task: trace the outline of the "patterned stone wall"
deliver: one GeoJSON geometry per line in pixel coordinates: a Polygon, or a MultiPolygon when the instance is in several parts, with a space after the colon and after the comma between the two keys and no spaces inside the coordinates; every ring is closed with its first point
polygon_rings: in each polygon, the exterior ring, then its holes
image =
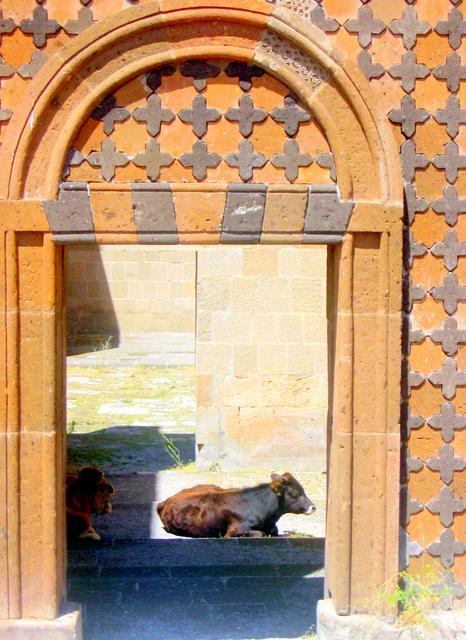
{"type": "MultiPolygon", "coordinates": [[[[406,198],[406,377],[403,425],[407,456],[402,482],[402,499],[409,492],[404,524],[408,533],[411,568],[426,558],[446,569],[455,599],[464,598],[466,578],[466,431],[465,316],[466,288],[465,257],[466,95],[466,26],[463,0],[276,0],[280,4],[322,30],[338,50],[353,59],[367,77],[385,111],[399,144],[406,198]]],[[[1,47],[0,74],[0,127],[2,135],[39,68],[69,39],[105,17],[131,6],[136,0],[3,0],[0,22],[1,47]]],[[[195,159],[213,152],[212,166],[206,168],[207,181],[221,170],[239,180],[241,154],[263,154],[269,162],[252,170],[252,175],[293,179],[279,156],[298,156],[296,146],[282,137],[280,149],[270,148],[275,136],[265,135],[260,146],[249,146],[258,128],[277,124],[268,111],[268,119],[253,125],[253,134],[242,133],[239,120],[227,120],[226,111],[239,108],[238,99],[248,95],[235,79],[228,104],[221,103],[223,91],[204,105],[202,89],[187,84],[187,99],[177,108],[173,103],[161,105],[175,114],[172,120],[161,124],[162,138],[171,123],[180,131],[195,125],[178,150],[179,134],[170,149],[159,149],[172,157],[162,157],[161,175],[173,171],[186,180],[204,179],[203,163],[195,159]],[[180,110],[197,109],[195,104],[221,112],[221,119],[213,120],[205,129],[180,110]],[[234,133],[228,143],[211,140],[214,125],[234,133]]],[[[156,135],[118,140],[119,131],[125,122],[134,130],[147,126],[135,109],[147,109],[149,98],[156,105],[158,92],[149,87],[124,99],[115,91],[113,109],[126,109],[125,119],[106,124],[105,104],[99,120],[90,120],[99,148],[86,147],[86,134],[81,134],[77,152],[70,156],[71,172],[86,172],[96,181],[132,174],[144,179],[157,175],[157,163],[150,162],[150,154],[158,153],[156,135]]],[[[262,42],[264,51],[274,50],[290,68],[299,67],[314,87],[322,81],[322,75],[282,43],[269,37],[262,42]]],[[[317,156],[329,150],[318,147],[315,162],[298,170],[298,180],[309,180],[308,172],[318,170],[317,156]]],[[[299,134],[299,153],[311,154],[307,137],[299,134]]],[[[284,96],[271,110],[284,106],[284,96]]],[[[169,83],[172,76],[163,76],[162,82],[169,83]]],[[[265,108],[253,99],[254,108],[265,108]]],[[[302,131],[313,126],[303,122],[302,131]]]]}

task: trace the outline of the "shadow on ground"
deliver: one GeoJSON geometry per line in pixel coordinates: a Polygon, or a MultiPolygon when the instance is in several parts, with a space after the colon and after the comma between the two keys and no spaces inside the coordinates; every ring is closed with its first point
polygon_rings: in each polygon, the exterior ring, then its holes
{"type": "Polygon", "coordinates": [[[96,465],[104,468],[107,474],[135,472],[142,473],[155,473],[173,467],[177,462],[174,456],[179,456],[179,461],[183,464],[193,463],[195,459],[195,433],[167,433],[165,428],[163,434],[158,426],[113,426],[89,432],[71,433],[67,434],[67,462],[70,469],[88,465],[96,465]],[[170,442],[174,445],[172,449],[170,442]]]}
{"type": "Polygon", "coordinates": [[[253,540],[194,540],[120,541],[109,544],[80,546],[70,549],[69,585],[68,599],[82,603],[84,618],[84,640],[254,640],[300,638],[315,630],[317,601],[323,597],[323,540],[295,540],[283,539],[253,540]]]}

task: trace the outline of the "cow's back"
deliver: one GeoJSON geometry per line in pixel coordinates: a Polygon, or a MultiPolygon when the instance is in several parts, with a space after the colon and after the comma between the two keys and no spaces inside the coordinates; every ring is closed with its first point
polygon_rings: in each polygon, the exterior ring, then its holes
{"type": "Polygon", "coordinates": [[[204,484],[182,490],[157,505],[157,511],[166,531],[172,534],[191,537],[217,537],[225,534],[228,524],[222,514],[223,509],[224,495],[230,492],[216,485],[204,484]]]}

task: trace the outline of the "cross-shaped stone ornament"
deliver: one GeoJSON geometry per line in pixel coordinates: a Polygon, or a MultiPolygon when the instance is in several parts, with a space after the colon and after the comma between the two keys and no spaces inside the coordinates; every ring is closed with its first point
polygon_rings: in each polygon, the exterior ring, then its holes
{"type": "Polygon", "coordinates": [[[148,133],[155,138],[160,132],[162,123],[167,123],[171,122],[175,119],[176,115],[171,109],[161,107],[161,98],[156,94],[152,94],[146,101],[146,107],[137,107],[133,113],[133,118],[138,122],[145,122],[148,133]]]}
{"type": "Polygon", "coordinates": [[[116,146],[111,138],[106,138],[102,143],[100,152],[92,151],[87,157],[88,162],[93,166],[101,167],[101,176],[107,181],[111,181],[115,174],[115,168],[127,165],[129,160],[125,153],[116,151],[116,146]]]}
{"type": "Polygon", "coordinates": [[[240,131],[243,137],[247,137],[252,133],[254,125],[257,123],[263,122],[267,117],[267,112],[263,109],[259,108],[255,108],[251,96],[245,94],[240,99],[238,103],[238,108],[230,108],[225,114],[226,119],[233,122],[238,122],[240,131]]]}
{"type": "Polygon", "coordinates": [[[33,40],[36,47],[43,47],[47,43],[47,39],[58,32],[62,27],[54,20],[49,20],[47,10],[42,6],[36,6],[33,12],[33,18],[23,20],[19,26],[20,30],[24,33],[33,35],[33,40]]]}
{"type": "Polygon", "coordinates": [[[458,49],[461,45],[462,38],[466,33],[466,22],[463,18],[463,13],[457,8],[455,7],[451,9],[448,15],[448,20],[444,21],[439,21],[435,27],[434,26],[436,32],[441,35],[448,35],[449,45],[454,49],[458,49]]]}
{"type": "Polygon", "coordinates": [[[284,154],[275,154],[271,159],[271,163],[277,168],[285,169],[285,175],[290,182],[292,182],[299,176],[299,168],[309,166],[313,161],[312,157],[307,153],[300,153],[298,143],[293,139],[289,139],[284,146],[284,154]]]}
{"type": "Polygon", "coordinates": [[[207,176],[207,169],[217,167],[222,159],[219,155],[214,152],[209,153],[206,142],[197,140],[195,144],[194,142],[192,153],[185,153],[179,158],[179,162],[185,167],[192,167],[193,176],[199,181],[204,180],[207,176]]]}
{"type": "Polygon", "coordinates": [[[249,91],[252,85],[252,81],[254,77],[260,77],[264,75],[264,70],[258,66],[240,62],[230,62],[225,69],[225,72],[228,77],[238,77],[240,88],[244,91],[249,91]]]}
{"type": "Polygon", "coordinates": [[[71,167],[78,166],[85,160],[85,156],[78,150],[73,148],[69,150],[65,163],[62,176],[64,180],[69,175],[71,167]]]}
{"type": "Polygon", "coordinates": [[[357,33],[360,46],[365,49],[372,43],[372,36],[381,34],[386,28],[385,23],[380,20],[374,19],[373,16],[372,9],[367,6],[359,7],[358,14],[358,18],[349,20],[344,25],[346,30],[351,33],[357,33]]]}
{"type": "Polygon", "coordinates": [[[71,35],[78,35],[93,24],[93,13],[90,7],[83,6],[78,12],[76,20],[69,20],[65,23],[63,27],[65,32],[71,35]]]}
{"type": "Polygon", "coordinates": [[[116,106],[116,98],[112,95],[108,95],[98,107],[94,109],[90,117],[95,120],[103,122],[103,130],[106,135],[111,135],[115,129],[115,122],[122,122],[126,120],[130,117],[130,112],[125,108],[116,106]]]}
{"type": "Polygon", "coordinates": [[[206,88],[208,79],[213,78],[218,76],[221,70],[218,66],[202,61],[194,60],[192,61],[187,61],[181,65],[181,74],[186,77],[191,77],[193,80],[193,84],[196,90],[200,92],[206,88]]]}
{"type": "Polygon", "coordinates": [[[229,166],[238,168],[240,177],[244,182],[252,179],[254,169],[263,167],[267,161],[267,157],[260,153],[254,153],[252,143],[247,140],[243,140],[239,143],[238,152],[236,153],[229,153],[226,157],[226,162],[229,166]]]}
{"type": "Polygon", "coordinates": [[[407,247],[405,247],[405,258],[404,262],[410,267],[412,267],[414,257],[423,257],[427,253],[427,249],[423,243],[416,241],[411,231],[409,229],[407,236],[407,247]]]}
{"type": "Polygon", "coordinates": [[[451,139],[445,146],[445,150],[444,155],[435,155],[432,161],[435,167],[445,171],[445,175],[449,183],[453,183],[457,180],[459,169],[466,169],[466,155],[460,154],[458,144],[451,139]]]}
{"type": "Polygon", "coordinates": [[[291,95],[287,95],[284,99],[284,107],[277,107],[272,111],[271,116],[274,121],[284,124],[284,129],[288,136],[294,136],[298,132],[300,124],[311,120],[311,115],[297,105],[297,98],[291,95]]]}
{"type": "Polygon", "coordinates": [[[435,458],[429,458],[427,461],[426,466],[431,470],[440,472],[440,476],[443,482],[448,486],[453,480],[455,471],[463,471],[466,467],[466,461],[461,457],[455,457],[455,452],[453,447],[446,443],[439,451],[439,457],[435,458]]]}
{"type": "Polygon", "coordinates": [[[452,356],[458,351],[458,344],[466,344],[466,330],[457,328],[457,320],[453,317],[448,317],[444,320],[443,329],[436,329],[432,331],[430,337],[433,342],[442,344],[442,349],[447,355],[452,356]]]}
{"type": "Polygon", "coordinates": [[[466,243],[458,241],[458,236],[456,230],[450,230],[445,234],[444,241],[435,243],[431,248],[430,251],[435,257],[444,257],[444,266],[450,271],[456,269],[458,262],[458,257],[466,256],[466,243]]]}
{"type": "Polygon", "coordinates": [[[458,97],[454,96],[450,96],[447,101],[444,109],[437,109],[433,116],[438,123],[447,125],[447,132],[452,139],[459,133],[459,125],[466,124],[466,109],[461,109],[458,97]]]}
{"type": "Polygon", "coordinates": [[[432,289],[431,294],[434,299],[443,301],[444,310],[450,315],[452,315],[457,311],[459,302],[466,300],[466,286],[458,284],[458,279],[456,275],[452,273],[449,273],[444,277],[443,284],[432,289]]]}
{"type": "Polygon", "coordinates": [[[335,19],[327,17],[326,13],[324,9],[321,5],[316,4],[316,6],[311,10],[310,15],[311,22],[320,29],[325,32],[336,32],[339,28],[339,23],[335,19]]]}
{"type": "Polygon", "coordinates": [[[147,142],[145,147],[146,151],[136,154],[131,161],[137,166],[146,168],[147,175],[150,180],[155,181],[159,179],[161,168],[169,166],[175,161],[171,154],[162,152],[160,150],[160,146],[153,138],[147,142]]]}
{"type": "Polygon", "coordinates": [[[409,370],[408,375],[408,393],[410,396],[412,388],[417,388],[421,386],[425,380],[425,376],[420,372],[414,371],[409,370]]]}
{"type": "Polygon", "coordinates": [[[445,486],[441,489],[439,497],[431,501],[426,505],[429,510],[430,511],[435,514],[440,514],[440,521],[445,527],[449,527],[453,522],[453,515],[456,513],[463,513],[466,509],[466,502],[460,498],[455,498],[453,489],[445,486]]]}
{"type": "Polygon", "coordinates": [[[25,63],[19,66],[17,70],[18,74],[23,78],[33,78],[38,71],[40,70],[47,60],[47,56],[43,52],[39,50],[32,51],[31,59],[29,63],[25,63]]]}
{"type": "Polygon", "coordinates": [[[172,65],[166,65],[147,73],[145,77],[145,83],[148,88],[152,91],[156,91],[161,85],[163,77],[167,77],[171,76],[176,72],[176,68],[172,65]]]}
{"type": "Polygon", "coordinates": [[[411,310],[414,302],[419,302],[423,301],[426,297],[427,293],[424,287],[420,284],[413,285],[411,276],[409,276],[408,281],[408,291],[409,295],[408,304],[408,310],[411,310]]]}
{"type": "Polygon", "coordinates": [[[430,417],[426,420],[427,424],[433,428],[441,431],[442,439],[448,443],[452,441],[456,430],[463,429],[466,425],[466,416],[460,415],[456,415],[456,410],[454,404],[450,402],[446,402],[441,405],[441,413],[430,417]]]}
{"type": "Polygon", "coordinates": [[[320,152],[316,158],[316,162],[321,168],[328,169],[330,173],[329,174],[332,181],[336,182],[337,177],[336,174],[336,169],[334,160],[332,152],[320,152]]]}
{"type": "Polygon", "coordinates": [[[439,79],[447,81],[447,86],[450,92],[455,93],[458,91],[460,85],[460,81],[466,79],[466,66],[461,64],[461,57],[456,52],[452,52],[447,58],[446,64],[437,66],[432,72],[435,77],[439,79]]]}
{"type": "Polygon", "coordinates": [[[406,49],[412,49],[417,41],[417,36],[427,34],[431,29],[430,25],[425,21],[421,21],[417,19],[417,13],[414,7],[409,6],[404,9],[401,19],[396,19],[391,22],[388,29],[394,34],[403,36],[403,44],[406,49]]]}
{"type": "MultiPolygon", "coordinates": [[[[463,598],[466,592],[466,587],[461,583],[456,581],[451,571],[444,571],[439,582],[431,586],[433,592],[439,596],[439,603],[441,608],[448,611],[454,608],[454,598],[463,598]]],[[[454,2],[456,0],[450,0],[454,2]]]]}
{"type": "Polygon", "coordinates": [[[417,124],[426,122],[430,116],[426,110],[422,108],[417,109],[414,99],[410,95],[402,97],[400,109],[393,109],[389,112],[388,116],[391,122],[401,125],[401,130],[406,137],[411,137],[416,131],[417,124]]]}
{"type": "Polygon", "coordinates": [[[0,78],[9,77],[10,77],[15,74],[15,69],[11,66],[9,64],[5,63],[2,56],[0,54],[0,78]]]}
{"type": "Polygon", "coordinates": [[[443,198],[437,200],[432,203],[433,210],[437,213],[443,213],[445,217],[445,220],[449,226],[453,226],[457,224],[459,214],[466,213],[466,199],[462,200],[458,198],[457,190],[454,186],[448,185],[443,192],[443,198]]]}
{"type": "Polygon", "coordinates": [[[466,545],[462,542],[458,540],[455,540],[453,531],[450,529],[445,529],[440,536],[440,541],[431,544],[426,548],[430,554],[435,557],[440,557],[443,566],[447,568],[451,567],[454,562],[454,556],[464,554],[466,550],[466,545]]]}
{"type": "Polygon", "coordinates": [[[404,55],[401,63],[392,65],[388,71],[393,78],[400,78],[403,89],[408,93],[410,93],[414,90],[417,80],[426,78],[430,73],[429,67],[421,63],[417,63],[417,59],[415,53],[412,51],[407,51],[404,55]]]}
{"type": "Polygon", "coordinates": [[[11,33],[15,30],[16,26],[15,22],[12,19],[8,18],[3,18],[1,8],[0,9],[0,42],[1,44],[3,34],[7,34],[11,33]]]}
{"type": "Polygon", "coordinates": [[[441,386],[442,394],[447,400],[451,400],[455,395],[457,386],[466,386],[466,373],[462,371],[457,371],[457,364],[455,359],[449,356],[443,363],[441,371],[433,371],[428,377],[429,381],[434,385],[441,386]]]}
{"type": "Polygon", "coordinates": [[[0,124],[4,123],[10,120],[13,113],[14,112],[10,109],[4,108],[0,108],[0,124]]]}
{"type": "Polygon", "coordinates": [[[216,108],[208,108],[206,98],[202,95],[196,95],[193,100],[191,108],[180,110],[179,117],[183,122],[192,124],[192,130],[199,139],[207,132],[208,124],[216,121],[221,118],[221,114],[216,108]]]}
{"type": "Polygon", "coordinates": [[[385,69],[381,64],[372,62],[372,55],[366,50],[364,49],[360,51],[357,58],[359,66],[369,81],[374,78],[379,78],[385,73],[385,69]]]}
{"type": "Polygon", "coordinates": [[[418,213],[424,213],[429,207],[429,203],[424,199],[417,197],[416,190],[414,185],[410,183],[404,183],[404,193],[406,209],[408,221],[410,225],[414,222],[415,214],[418,213]]]}
{"type": "Polygon", "coordinates": [[[408,403],[403,403],[406,409],[403,413],[403,421],[406,426],[406,438],[410,438],[411,430],[414,429],[419,429],[425,424],[425,420],[420,416],[412,415],[411,410],[408,403]]]}
{"type": "Polygon", "coordinates": [[[410,139],[403,143],[401,147],[401,155],[404,180],[409,183],[414,181],[416,169],[425,168],[429,165],[429,160],[425,154],[416,152],[416,145],[414,141],[410,139]]]}

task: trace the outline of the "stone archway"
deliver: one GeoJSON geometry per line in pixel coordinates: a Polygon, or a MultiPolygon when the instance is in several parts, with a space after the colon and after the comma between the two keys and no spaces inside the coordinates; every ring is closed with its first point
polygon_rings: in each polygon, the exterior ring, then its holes
{"type": "Polygon", "coordinates": [[[63,536],[63,362],[62,243],[75,241],[134,242],[192,241],[204,233],[203,241],[219,241],[219,229],[206,228],[206,219],[184,216],[185,227],[177,227],[178,213],[158,220],[152,204],[173,211],[172,195],[176,188],[148,182],[134,188],[110,187],[120,203],[119,217],[98,217],[85,185],[60,184],[62,169],[72,142],[87,116],[113,91],[147,71],[191,59],[224,59],[256,65],[286,85],[309,109],[325,135],[334,157],[338,189],[291,185],[280,189],[251,184],[207,188],[202,178],[189,188],[201,199],[221,192],[225,208],[216,214],[225,226],[231,210],[239,206],[263,207],[278,199],[282,210],[295,209],[297,200],[304,202],[299,233],[278,227],[220,227],[220,236],[255,242],[309,242],[312,238],[336,244],[331,267],[336,327],[327,547],[327,590],[340,614],[364,611],[378,587],[397,571],[401,269],[401,181],[390,134],[360,72],[329,46],[322,34],[287,10],[258,0],[246,8],[241,0],[199,8],[183,8],[183,2],[145,3],[91,28],[66,46],[37,74],[35,85],[13,118],[0,153],[8,169],[2,177],[0,206],[4,238],[2,264],[7,325],[0,341],[5,353],[7,397],[4,409],[6,433],[0,454],[4,459],[0,508],[8,513],[7,534],[0,544],[0,554],[7,559],[0,572],[4,619],[56,619],[64,601],[65,547],[63,536]],[[306,228],[306,214],[313,209],[322,213],[318,225],[306,228]],[[135,225],[134,211],[141,211],[142,226],[135,225]],[[349,214],[335,217],[336,208],[349,214]]]}

